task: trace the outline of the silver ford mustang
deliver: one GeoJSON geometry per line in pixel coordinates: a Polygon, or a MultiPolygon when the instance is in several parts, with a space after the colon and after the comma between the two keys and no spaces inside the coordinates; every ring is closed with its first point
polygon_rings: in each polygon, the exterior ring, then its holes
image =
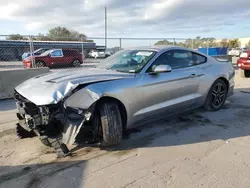
{"type": "Polygon", "coordinates": [[[19,137],[23,138],[38,135],[41,140],[45,145],[54,147],[59,153],[65,155],[69,152],[66,145],[75,143],[79,137],[87,142],[97,142],[107,146],[115,145],[121,142],[123,133],[129,128],[143,122],[152,121],[159,117],[164,117],[203,106],[208,110],[215,111],[221,109],[227,97],[233,95],[234,85],[234,68],[230,62],[223,60],[219,60],[192,50],[180,47],[158,46],[144,48],[137,48],[122,50],[111,56],[94,68],[84,68],[44,74],[30,79],[15,88],[14,96],[16,100],[18,111],[17,116],[19,120],[17,124],[17,132],[19,137]]]}

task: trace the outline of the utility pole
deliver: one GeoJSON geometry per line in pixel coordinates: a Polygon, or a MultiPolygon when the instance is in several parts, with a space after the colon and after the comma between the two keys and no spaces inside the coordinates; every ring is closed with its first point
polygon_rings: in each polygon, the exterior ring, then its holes
{"type": "Polygon", "coordinates": [[[119,38],[119,43],[120,51],[122,48],[122,40],[123,39],[119,38]]]}
{"type": "Polygon", "coordinates": [[[107,7],[105,7],[105,51],[107,47],[107,7]]]}

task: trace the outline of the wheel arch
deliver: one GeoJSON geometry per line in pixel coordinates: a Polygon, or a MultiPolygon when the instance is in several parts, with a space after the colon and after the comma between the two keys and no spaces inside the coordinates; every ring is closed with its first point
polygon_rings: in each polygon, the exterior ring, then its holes
{"type": "Polygon", "coordinates": [[[229,82],[226,78],[221,76],[222,77],[217,78],[213,83],[214,84],[217,80],[221,80],[225,82],[223,83],[225,83],[227,87],[227,92],[229,88],[229,82]]]}
{"type": "Polygon", "coordinates": [[[217,78],[212,82],[211,83],[210,87],[207,89],[206,94],[207,94],[205,99],[207,99],[208,94],[210,90],[213,85],[217,80],[221,80],[224,81],[225,85],[226,83],[227,89],[228,91],[229,87],[229,82],[224,76],[220,76],[217,78]]]}
{"type": "Polygon", "coordinates": [[[229,84],[229,82],[225,77],[221,76],[219,77],[215,80],[213,81],[207,92],[206,99],[205,97],[204,104],[205,108],[211,111],[211,108],[205,107],[209,104],[207,102],[208,100],[210,91],[212,87],[216,82],[216,81],[220,80],[224,82],[227,88],[227,92],[226,96],[228,94],[229,84]]]}
{"type": "Polygon", "coordinates": [[[127,114],[127,110],[124,104],[118,99],[113,97],[108,96],[104,96],[102,97],[97,101],[95,103],[95,109],[99,107],[98,106],[102,104],[103,103],[112,101],[117,103],[119,108],[122,120],[123,130],[125,130],[127,125],[127,120],[128,116],[127,114]]]}
{"type": "Polygon", "coordinates": [[[40,62],[41,62],[45,65],[46,65],[45,61],[41,59],[35,59],[35,63],[40,62]]]}
{"type": "Polygon", "coordinates": [[[74,61],[79,61],[80,64],[84,63],[83,62],[83,61],[79,59],[81,58],[74,58],[71,62],[72,66],[74,63],[74,61]]]}

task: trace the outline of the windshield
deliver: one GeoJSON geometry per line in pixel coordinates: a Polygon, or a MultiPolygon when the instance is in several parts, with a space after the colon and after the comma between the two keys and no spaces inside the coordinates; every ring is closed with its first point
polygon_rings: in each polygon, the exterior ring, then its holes
{"type": "Polygon", "coordinates": [[[34,51],[34,53],[36,53],[40,51],[42,49],[40,48],[34,51]]]}
{"type": "Polygon", "coordinates": [[[121,72],[136,73],[140,72],[141,70],[150,60],[156,53],[156,51],[144,50],[122,50],[109,57],[102,63],[97,67],[100,68],[114,70],[121,72]]]}

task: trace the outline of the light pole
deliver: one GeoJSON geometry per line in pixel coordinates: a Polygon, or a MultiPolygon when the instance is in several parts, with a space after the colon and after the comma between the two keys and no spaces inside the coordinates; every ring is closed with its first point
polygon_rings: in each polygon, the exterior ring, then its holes
{"type": "Polygon", "coordinates": [[[105,51],[107,47],[107,7],[105,7],[105,51]]]}

